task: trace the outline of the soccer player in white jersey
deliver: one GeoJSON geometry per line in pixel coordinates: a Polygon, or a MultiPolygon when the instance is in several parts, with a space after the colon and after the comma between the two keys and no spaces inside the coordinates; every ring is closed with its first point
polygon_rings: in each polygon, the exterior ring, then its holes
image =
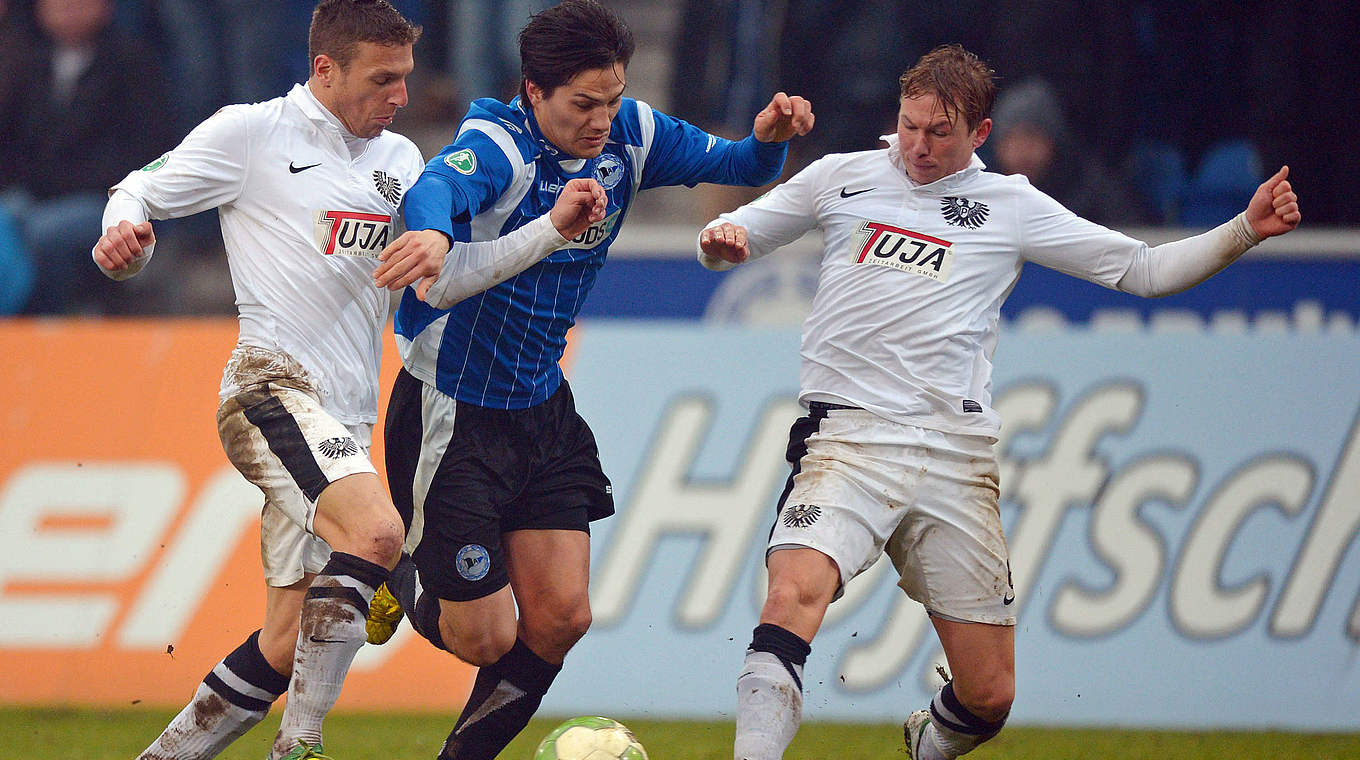
{"type": "MultiPolygon", "coordinates": [[[[151,222],[218,207],[239,313],[240,337],[223,375],[217,428],[229,460],[265,494],[261,542],[267,592],[264,626],[210,670],[190,702],[141,756],[145,760],[206,760],[258,723],[283,691],[290,695],[269,757],[321,758],[321,720],[334,703],[354,655],[365,641],[368,604],[398,558],[404,537],[402,523],[367,454],[376,417],[382,335],[390,313],[390,294],[375,281],[378,255],[396,235],[394,222],[404,192],[418,177],[425,161],[412,141],[385,130],[407,101],[406,83],[420,31],[384,0],[322,0],[314,10],[309,36],[310,76],[283,97],[259,104],[228,106],[198,126],[174,150],[123,180],[111,192],[104,218],[106,229],[91,255],[112,279],[122,280],[140,271],[151,258],[154,238],[151,222]]],[[[488,250],[468,253],[471,261],[494,259],[507,244],[530,242],[529,231],[548,240],[544,255],[603,217],[603,189],[586,179],[568,186],[545,220],[516,239],[474,244],[488,250]]],[[[422,294],[440,273],[442,260],[383,283],[398,288],[414,283],[422,294]]]]}
{"type": "Polygon", "coordinates": [[[819,285],[802,334],[800,399],[810,410],[791,429],[788,457],[793,467],[767,548],[768,596],[738,677],[737,760],[779,759],[800,725],[802,668],[827,608],[849,581],[886,554],[900,573],[900,588],[927,608],[953,675],[925,709],[913,713],[904,724],[908,755],[915,760],[942,760],[966,753],[1001,731],[1013,700],[1015,600],[998,506],[998,469],[993,449],[1001,420],[991,405],[991,366],[1000,308],[1026,260],[1138,296],[1157,297],[1187,289],[1222,269],[1261,239],[1291,231],[1301,218],[1285,167],[1259,187],[1243,214],[1204,234],[1154,247],[1079,218],[1020,178],[989,173],[974,153],[990,133],[994,72],[965,49],[953,44],[931,51],[902,76],[898,126],[886,149],[825,156],[762,198],[710,223],[698,236],[700,263],[717,271],[763,255],[817,227],[825,234],[819,285]]]}

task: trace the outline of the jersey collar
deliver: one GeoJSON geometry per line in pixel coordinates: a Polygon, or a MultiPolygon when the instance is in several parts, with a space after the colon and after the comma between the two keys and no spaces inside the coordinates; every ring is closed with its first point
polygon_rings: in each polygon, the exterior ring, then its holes
{"type": "Polygon", "coordinates": [[[347,140],[366,139],[357,137],[347,130],[336,115],[326,108],[305,83],[299,83],[294,85],[286,97],[300,108],[308,119],[319,125],[327,125],[341,137],[347,140]]]}
{"type": "Polygon", "coordinates": [[[902,173],[904,177],[913,188],[932,191],[948,191],[960,184],[970,179],[985,169],[986,165],[976,153],[972,155],[969,164],[964,169],[927,184],[921,184],[910,178],[906,171],[899,148],[899,139],[896,133],[881,136],[880,140],[888,143],[888,158],[893,167],[902,173]]]}
{"type": "Polygon", "coordinates": [[[319,126],[327,125],[336,132],[341,132],[341,128],[338,118],[329,112],[310,89],[306,83],[296,83],[288,93],[287,99],[301,110],[306,117],[319,126]]]}
{"type": "Polygon", "coordinates": [[[338,117],[325,107],[305,83],[294,84],[287,96],[287,100],[297,106],[304,116],[321,130],[338,138],[350,155],[351,160],[356,159],[366,151],[369,143],[373,138],[362,138],[352,134],[340,121],[338,117]]]}

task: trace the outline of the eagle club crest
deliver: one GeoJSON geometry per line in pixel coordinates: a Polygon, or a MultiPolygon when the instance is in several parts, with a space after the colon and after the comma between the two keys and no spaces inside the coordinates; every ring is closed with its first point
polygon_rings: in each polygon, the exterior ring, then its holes
{"type": "Polygon", "coordinates": [[[320,453],[330,459],[336,459],[359,454],[359,448],[354,439],[349,437],[333,437],[321,441],[317,447],[320,453]]]}
{"type": "Polygon", "coordinates": [[[970,202],[966,198],[956,197],[944,197],[941,202],[941,212],[947,223],[951,225],[971,229],[977,229],[985,223],[990,208],[981,202],[970,202]]]}
{"type": "Polygon", "coordinates": [[[380,170],[375,170],[372,176],[377,190],[381,196],[394,206],[397,205],[402,193],[401,182],[397,179],[380,170]]]}
{"type": "Polygon", "coordinates": [[[799,528],[806,528],[815,523],[820,516],[821,510],[819,506],[806,504],[797,504],[783,508],[781,517],[783,524],[788,527],[799,528]]]}

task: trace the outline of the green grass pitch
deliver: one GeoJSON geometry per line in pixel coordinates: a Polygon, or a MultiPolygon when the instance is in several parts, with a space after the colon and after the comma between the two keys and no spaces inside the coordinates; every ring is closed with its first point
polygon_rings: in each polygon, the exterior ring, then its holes
{"type": "MultiPolygon", "coordinates": [[[[1096,729],[1058,729],[1018,726],[1008,727],[1000,737],[967,756],[972,760],[1166,760],[1360,760],[1360,734],[1303,734],[1276,732],[1185,732],[1096,729]]],[[[0,707],[0,731],[6,738],[3,756],[17,760],[132,760],[162,729],[174,711],[133,707],[116,710],[0,707]]],[[[433,760],[456,715],[336,713],[326,720],[325,747],[338,760],[433,760]]],[[[887,760],[904,757],[899,724],[867,724],[805,723],[786,755],[786,760],[887,760]]],[[[730,760],[733,729],[731,722],[689,722],[625,719],[625,723],[639,736],[653,760],[730,760]]],[[[224,760],[262,760],[278,723],[278,710],[219,756],[224,760]]],[[[500,760],[529,760],[538,740],[560,720],[538,719],[500,755],[500,760]]]]}

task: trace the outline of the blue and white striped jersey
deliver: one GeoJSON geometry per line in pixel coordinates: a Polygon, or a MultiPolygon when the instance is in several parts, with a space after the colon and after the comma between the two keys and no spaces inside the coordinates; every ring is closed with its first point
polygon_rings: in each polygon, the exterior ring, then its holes
{"type": "Polygon", "coordinates": [[[543,402],[559,387],[562,377],[559,365],[570,329],[637,192],[654,187],[702,183],[758,185],[775,180],[782,167],[788,144],[725,140],[653,109],[643,102],[624,98],[600,157],[576,159],[544,139],[531,111],[516,98],[507,104],[490,98],[474,101],[453,142],[429,161],[421,177],[405,196],[404,216],[408,229],[439,229],[456,241],[491,241],[548,212],[568,179],[593,176],[605,189],[609,199],[605,219],[530,268],[443,311],[418,300],[411,288],[406,289],[396,315],[397,342],[408,372],[461,402],[494,408],[523,409],[543,402]]]}

